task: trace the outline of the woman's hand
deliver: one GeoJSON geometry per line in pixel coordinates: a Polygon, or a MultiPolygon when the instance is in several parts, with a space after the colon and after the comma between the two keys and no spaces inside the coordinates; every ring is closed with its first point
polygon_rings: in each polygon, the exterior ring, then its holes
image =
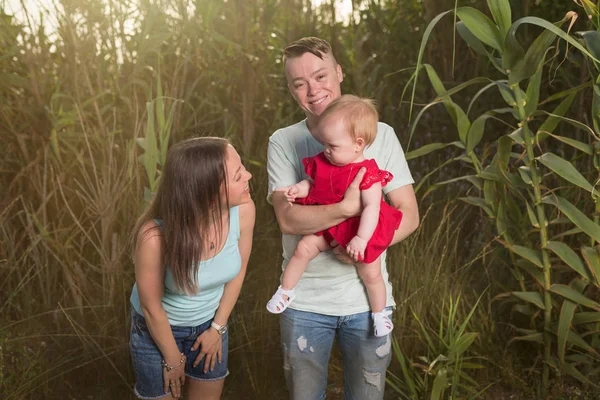
{"type": "Polygon", "coordinates": [[[183,359],[183,362],[180,362],[181,358],[176,361],[170,361],[173,363],[171,364],[166,360],[168,365],[174,366],[177,365],[175,368],[169,370],[167,367],[163,367],[163,373],[164,393],[168,393],[169,389],[171,389],[171,393],[174,398],[178,398],[182,396],[182,388],[185,382],[185,362],[186,364],[185,356],[182,355],[183,359]]]}
{"type": "Polygon", "coordinates": [[[217,361],[220,363],[222,362],[222,337],[214,328],[210,327],[200,335],[199,335],[191,349],[193,352],[200,347],[200,352],[194,361],[193,366],[196,367],[206,355],[206,359],[204,365],[204,373],[214,370],[215,365],[217,361]]]}

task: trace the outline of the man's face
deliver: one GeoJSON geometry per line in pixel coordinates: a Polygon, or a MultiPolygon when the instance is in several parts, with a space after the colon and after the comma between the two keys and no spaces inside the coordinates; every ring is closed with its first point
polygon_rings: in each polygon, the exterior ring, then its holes
{"type": "Polygon", "coordinates": [[[299,57],[291,58],[286,59],[285,74],[290,92],[309,120],[316,120],[331,102],[341,96],[341,89],[340,84],[343,80],[342,70],[340,66],[336,64],[330,54],[323,54],[323,59],[321,59],[311,53],[306,53],[299,57]]]}

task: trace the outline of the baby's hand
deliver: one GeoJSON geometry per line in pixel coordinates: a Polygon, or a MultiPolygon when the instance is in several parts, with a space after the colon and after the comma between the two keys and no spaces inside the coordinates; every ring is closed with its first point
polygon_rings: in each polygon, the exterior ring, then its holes
{"type": "Polygon", "coordinates": [[[295,201],[299,192],[299,188],[298,185],[290,185],[292,186],[282,187],[284,188],[275,189],[275,191],[282,192],[283,192],[285,196],[287,201],[291,204],[295,201]]]}
{"type": "Polygon", "coordinates": [[[346,250],[350,256],[354,259],[355,262],[362,261],[364,258],[364,253],[367,243],[368,242],[358,236],[356,236],[347,244],[346,250]]]}

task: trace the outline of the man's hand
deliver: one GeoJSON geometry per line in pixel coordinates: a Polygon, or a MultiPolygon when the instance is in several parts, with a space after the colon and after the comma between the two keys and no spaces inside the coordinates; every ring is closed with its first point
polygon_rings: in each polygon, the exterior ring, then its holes
{"type": "Polygon", "coordinates": [[[331,244],[333,253],[340,262],[347,264],[354,264],[354,260],[352,258],[348,253],[345,248],[341,246],[334,240],[331,244]]]}
{"type": "Polygon", "coordinates": [[[362,210],[361,193],[360,188],[360,184],[366,172],[366,168],[362,167],[359,171],[354,179],[345,192],[344,197],[340,204],[343,207],[344,213],[348,218],[360,215],[362,210]]]}
{"type": "Polygon", "coordinates": [[[294,202],[298,195],[300,191],[300,190],[297,184],[293,185],[273,190],[276,191],[281,192],[285,195],[286,199],[290,205],[294,202]]]}

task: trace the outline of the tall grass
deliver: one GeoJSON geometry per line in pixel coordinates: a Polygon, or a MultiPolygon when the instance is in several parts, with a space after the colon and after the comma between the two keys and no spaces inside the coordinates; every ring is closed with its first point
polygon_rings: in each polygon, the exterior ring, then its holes
{"type": "MultiPolygon", "coordinates": [[[[281,261],[280,233],[270,205],[266,204],[265,148],[270,133],[303,117],[284,87],[279,59],[283,45],[302,35],[317,34],[330,40],[346,73],[344,91],[376,97],[384,121],[394,126],[405,144],[403,132],[408,111],[399,107],[404,84],[409,78],[403,70],[416,61],[418,42],[404,39],[423,28],[423,6],[408,0],[393,3],[375,2],[359,13],[361,23],[345,25],[331,18],[329,9],[313,10],[303,1],[289,0],[284,8],[272,1],[199,1],[189,8],[179,1],[59,2],[56,10],[44,11],[43,17],[57,19],[56,30],[45,34],[44,27],[19,23],[0,9],[0,137],[4,146],[0,165],[0,395],[3,399],[78,398],[132,398],[133,377],[128,350],[129,295],[135,277],[126,240],[144,202],[144,188],[153,184],[138,157],[144,154],[135,140],[146,137],[149,120],[154,122],[169,143],[194,135],[212,134],[229,138],[240,151],[254,177],[251,184],[258,215],[253,250],[242,294],[231,318],[230,371],[224,398],[286,398],[279,342],[278,320],[263,308],[279,278],[281,261]]],[[[439,322],[445,300],[462,297],[457,316],[463,319],[492,274],[481,270],[489,262],[486,244],[476,228],[479,216],[446,200],[422,205],[423,222],[420,230],[390,252],[389,268],[397,302],[395,338],[411,360],[425,351],[413,313],[429,326],[439,322]]],[[[338,352],[333,354],[328,397],[339,398],[341,360],[338,352]]],[[[490,321],[481,313],[472,317],[473,330],[485,332],[490,321]]],[[[410,162],[416,177],[428,166],[420,160],[410,162]]],[[[440,47],[433,63],[449,59],[449,51],[440,47]]],[[[432,123],[431,136],[444,136],[444,131],[432,123]]],[[[416,94],[428,92],[420,85],[416,94]]]]}

